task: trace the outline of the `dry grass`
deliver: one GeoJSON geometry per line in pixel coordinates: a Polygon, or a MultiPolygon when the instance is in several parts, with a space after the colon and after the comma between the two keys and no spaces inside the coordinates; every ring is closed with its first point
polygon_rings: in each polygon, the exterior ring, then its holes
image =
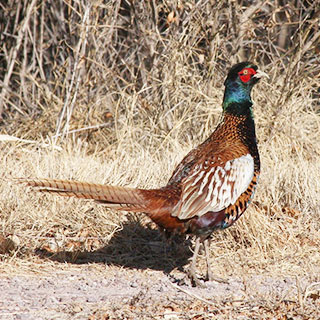
{"type": "MultiPolygon", "coordinates": [[[[319,240],[319,220],[320,167],[318,159],[317,135],[319,131],[320,120],[310,108],[312,102],[302,82],[301,87],[286,105],[286,111],[281,113],[275,121],[269,119],[268,112],[278,97],[271,84],[260,84],[254,94],[256,119],[262,163],[262,174],[253,204],[243,218],[233,227],[226,231],[215,234],[212,249],[217,272],[233,276],[242,272],[267,272],[301,274],[309,273],[316,275],[320,265],[319,240]],[[272,127],[274,134],[270,136],[269,127],[272,127]]],[[[117,141],[104,150],[88,154],[87,144],[80,140],[72,144],[65,145],[61,151],[21,144],[2,142],[4,147],[1,156],[1,167],[6,168],[6,175],[17,177],[29,176],[62,178],[129,186],[154,187],[164,185],[174,167],[188,150],[209,134],[214,129],[203,121],[203,129],[192,142],[182,143],[174,137],[144,136],[145,129],[143,121],[131,123],[129,110],[123,124],[116,129],[117,141]]],[[[61,232],[66,236],[75,237],[87,229],[105,245],[128,219],[127,215],[112,212],[91,203],[75,200],[67,200],[39,194],[3,182],[1,194],[2,229],[6,233],[18,236],[22,245],[27,241],[33,249],[40,247],[48,234],[58,236],[61,232]]],[[[216,117],[209,117],[218,119],[219,99],[208,98],[204,96],[205,103],[197,108],[204,114],[216,113],[216,117]],[[218,107],[211,108],[213,103],[218,107]]],[[[187,117],[194,118],[199,111],[189,110],[187,117]]],[[[177,127],[181,125],[181,119],[177,119],[173,126],[177,127]]],[[[221,89],[216,89],[216,95],[221,98],[221,89]]]]}
{"type": "MultiPolygon", "coordinates": [[[[309,277],[310,281],[319,281],[320,263],[320,166],[319,157],[320,143],[319,90],[320,86],[319,33],[317,26],[317,2],[296,9],[291,2],[280,10],[281,19],[277,22],[273,14],[278,8],[264,2],[264,9],[251,12],[244,2],[236,2],[234,9],[206,1],[181,6],[175,1],[163,1],[157,7],[154,1],[132,7],[127,0],[121,3],[126,8],[121,12],[117,1],[99,2],[89,8],[83,0],[66,9],[66,2],[55,1],[69,13],[69,20],[62,17],[60,25],[49,25],[41,13],[31,15],[27,37],[20,47],[31,52],[27,57],[19,47],[12,75],[3,67],[2,108],[2,132],[22,138],[32,139],[40,143],[1,141],[0,164],[5,178],[30,176],[64,178],[126,186],[155,187],[165,184],[175,166],[189,150],[207,137],[220,119],[223,83],[229,64],[245,57],[257,61],[270,76],[270,81],[260,83],[254,91],[255,115],[262,165],[262,173],[253,204],[243,217],[230,229],[214,234],[211,249],[215,273],[225,277],[239,277],[259,274],[277,277],[288,276],[309,277]],[[67,34],[60,53],[56,47],[69,21],[75,21],[67,34]],[[234,13],[239,21],[249,19],[250,24],[230,25],[226,23],[234,13]],[[52,38],[49,50],[46,46],[51,31],[58,39],[52,38]],[[286,43],[281,37],[286,33],[280,24],[288,25],[286,43]],[[292,21],[284,21],[286,12],[292,12],[292,21]],[[174,12],[175,22],[170,21],[169,12],[174,12]],[[158,14],[157,19],[151,14],[155,6],[158,14]],[[241,42],[235,35],[240,33],[243,37],[241,42]],[[38,43],[32,42],[37,37],[43,40],[38,43]],[[225,26],[216,34],[219,25],[225,26]],[[13,83],[19,83],[15,92],[13,83]],[[39,27],[33,27],[36,19],[39,27]]],[[[0,267],[2,273],[33,272],[39,262],[34,253],[59,252],[58,259],[74,262],[86,258],[86,252],[97,252],[96,260],[101,249],[110,256],[118,256],[110,262],[119,265],[155,269],[163,251],[157,251],[145,261],[144,252],[151,250],[149,240],[162,244],[161,238],[147,219],[141,216],[112,212],[90,202],[62,199],[35,193],[20,186],[14,186],[2,179],[0,185],[1,232],[18,244],[11,254],[2,255],[0,267]]],[[[50,13],[42,2],[41,6],[49,20],[59,11],[55,6],[50,13]]],[[[6,61],[2,60],[2,66],[10,66],[10,46],[7,38],[6,61]]],[[[172,266],[186,262],[171,255],[172,266]]],[[[26,0],[21,10],[29,8],[26,0]]]]}

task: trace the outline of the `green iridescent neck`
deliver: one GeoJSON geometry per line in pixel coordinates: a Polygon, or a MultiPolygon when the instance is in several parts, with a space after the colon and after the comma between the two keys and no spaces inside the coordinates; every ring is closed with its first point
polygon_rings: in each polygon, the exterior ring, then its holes
{"type": "Polygon", "coordinates": [[[251,87],[242,85],[236,82],[228,83],[227,81],[223,102],[223,108],[224,112],[231,113],[235,115],[249,115],[253,116],[252,111],[252,102],[250,94],[251,94],[251,87]]]}

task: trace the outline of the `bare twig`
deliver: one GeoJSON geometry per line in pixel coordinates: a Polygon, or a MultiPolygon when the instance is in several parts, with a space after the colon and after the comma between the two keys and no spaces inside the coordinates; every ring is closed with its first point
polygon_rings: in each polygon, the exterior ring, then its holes
{"type": "Polygon", "coordinates": [[[199,295],[192,293],[190,290],[184,289],[173,283],[169,280],[168,282],[171,286],[180,291],[188,295],[201,301],[207,303],[205,304],[214,305],[216,304],[212,302],[199,296],[199,295]]]}
{"type": "Polygon", "coordinates": [[[74,106],[77,96],[80,82],[81,74],[81,60],[85,53],[87,41],[87,36],[89,28],[88,21],[91,6],[92,5],[88,4],[85,10],[82,22],[80,38],[75,51],[75,60],[73,68],[72,77],[69,86],[64,104],[58,120],[54,142],[56,144],[58,136],[63,136],[67,133],[69,129],[69,125],[74,106]],[[60,135],[60,132],[65,113],[67,114],[66,119],[66,123],[64,127],[62,135],[60,135]]]}
{"type": "Polygon", "coordinates": [[[27,29],[32,12],[37,0],[32,0],[28,7],[26,16],[22,23],[21,29],[19,30],[17,38],[16,45],[13,50],[13,52],[10,58],[8,69],[5,75],[3,83],[2,90],[0,96],[0,120],[3,110],[5,101],[9,86],[9,82],[11,77],[18,53],[20,49],[22,41],[27,29]]]}

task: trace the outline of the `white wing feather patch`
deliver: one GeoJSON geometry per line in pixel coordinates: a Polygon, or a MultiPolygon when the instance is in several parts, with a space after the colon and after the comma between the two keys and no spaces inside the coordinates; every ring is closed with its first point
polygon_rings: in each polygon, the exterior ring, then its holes
{"type": "Polygon", "coordinates": [[[201,216],[209,211],[217,212],[226,208],[230,205],[234,204],[240,195],[245,192],[253,178],[254,174],[254,161],[252,155],[248,154],[226,162],[224,167],[218,166],[206,167],[204,168],[198,165],[194,169],[194,173],[185,179],[183,183],[183,188],[180,200],[174,209],[172,215],[176,216],[180,219],[188,219],[197,216],[201,216]]]}

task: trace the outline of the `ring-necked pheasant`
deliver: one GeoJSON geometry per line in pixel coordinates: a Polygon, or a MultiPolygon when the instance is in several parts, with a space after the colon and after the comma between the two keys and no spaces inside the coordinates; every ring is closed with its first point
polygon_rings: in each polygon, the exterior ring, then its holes
{"type": "Polygon", "coordinates": [[[209,237],[214,230],[227,228],[233,224],[244,212],[252,199],[260,171],[260,160],[256,140],[254,120],[252,110],[252,103],[250,95],[253,85],[257,83],[260,77],[266,74],[258,70],[257,66],[249,62],[243,62],[233,66],[229,72],[225,84],[225,90],[223,104],[223,119],[211,136],[207,140],[187,154],[174,171],[167,185],[158,189],[147,190],[95,184],[73,181],[46,179],[17,179],[21,182],[33,187],[37,187],[39,191],[53,193],[63,196],[92,199],[113,209],[135,212],[143,212],[153,220],[159,227],[167,232],[178,232],[184,234],[191,234],[196,236],[196,245],[188,273],[194,284],[201,285],[195,273],[196,260],[200,247],[200,243],[204,243],[207,267],[207,279],[212,280],[213,278],[209,264],[209,237]]]}

